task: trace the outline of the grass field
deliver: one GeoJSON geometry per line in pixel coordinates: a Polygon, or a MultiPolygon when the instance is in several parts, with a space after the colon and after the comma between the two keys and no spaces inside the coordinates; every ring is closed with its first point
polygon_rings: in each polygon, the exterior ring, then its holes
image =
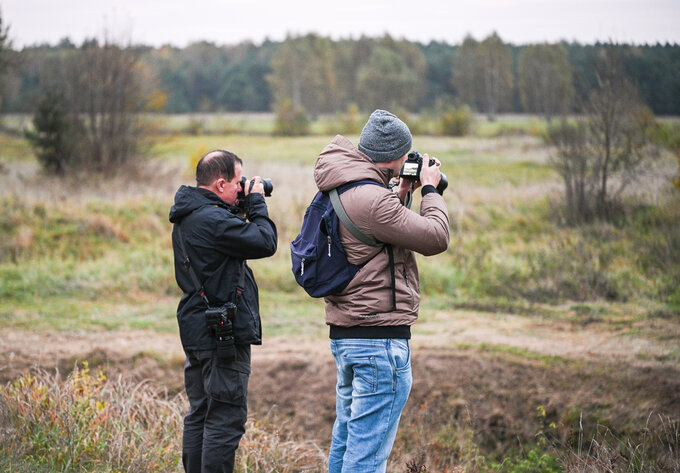
{"type": "MultiPolygon", "coordinates": [[[[667,151],[630,194],[616,221],[569,228],[560,216],[561,181],[547,163],[550,151],[540,138],[541,122],[533,118],[510,117],[493,124],[479,122],[471,136],[458,138],[416,135],[413,148],[439,157],[451,184],[444,196],[449,209],[452,237],[448,251],[435,257],[418,257],[423,299],[413,338],[414,389],[404,414],[389,471],[406,471],[406,462],[423,460],[428,472],[479,471],[670,471],[680,466],[680,195],[669,183],[678,168],[667,151]],[[597,461],[614,467],[598,470],[597,461]]],[[[315,191],[311,170],[318,153],[332,137],[325,122],[313,123],[314,136],[272,138],[270,116],[171,116],[156,125],[160,132],[141,174],[58,179],[42,175],[26,141],[13,131],[0,135],[0,322],[4,340],[0,345],[0,380],[8,383],[1,393],[0,465],[9,471],[178,471],[180,413],[187,408],[182,392],[182,358],[174,315],[179,293],[174,279],[168,212],[180,184],[192,184],[191,163],[205,150],[227,148],[245,159],[244,174],[272,177],[275,190],[267,205],[279,231],[279,249],[274,257],[251,262],[260,288],[265,343],[254,349],[250,396],[251,428],[240,449],[240,472],[322,471],[334,410],[334,368],[327,345],[322,302],[308,298],[291,277],[288,245],[298,231],[304,210],[315,191]],[[144,412],[125,411],[121,403],[138,395],[146,406],[144,412]],[[110,445],[131,445],[128,454],[112,455],[110,445]],[[159,413],[171,420],[161,425],[149,419],[159,413]],[[66,428],[71,442],[61,442],[66,428]]],[[[27,124],[18,117],[9,117],[4,126],[11,131],[27,124]]]]}

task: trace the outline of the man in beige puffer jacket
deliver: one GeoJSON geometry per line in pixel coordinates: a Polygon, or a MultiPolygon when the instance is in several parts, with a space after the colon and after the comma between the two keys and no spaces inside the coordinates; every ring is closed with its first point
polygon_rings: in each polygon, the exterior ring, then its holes
{"type": "Polygon", "coordinates": [[[340,199],[350,219],[364,233],[382,242],[384,246],[374,247],[363,243],[341,224],[340,237],[349,261],[362,267],[342,293],[325,298],[326,321],[330,328],[331,347],[337,368],[336,415],[329,458],[329,473],[384,472],[396,434],[400,416],[409,394],[412,382],[409,340],[411,335],[410,328],[417,319],[420,298],[418,274],[414,251],[429,256],[446,251],[449,241],[449,224],[446,204],[436,189],[440,179],[439,161],[428,167],[429,156],[425,153],[419,183],[402,178],[396,194],[387,187],[391,179],[397,177],[411,147],[412,138],[408,127],[394,115],[384,110],[376,110],[370,117],[361,134],[358,149],[345,137],[338,135],[321,153],[316,162],[314,176],[319,190],[328,191],[350,182],[369,179],[382,185],[360,185],[342,193],[340,199]],[[422,198],[419,215],[405,207],[403,201],[412,184],[414,189],[422,184],[422,198]]]}

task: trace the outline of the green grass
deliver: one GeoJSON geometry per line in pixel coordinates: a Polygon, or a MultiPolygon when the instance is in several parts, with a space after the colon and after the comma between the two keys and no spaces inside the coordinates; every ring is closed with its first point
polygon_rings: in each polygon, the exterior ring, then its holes
{"type": "Polygon", "coordinates": [[[27,140],[21,137],[2,134],[0,134],[0,163],[4,161],[8,162],[12,162],[30,160],[34,160],[33,152],[27,140]]]}
{"type": "Polygon", "coordinates": [[[164,138],[157,143],[152,150],[153,154],[163,160],[189,165],[189,157],[200,149],[210,150],[215,149],[227,149],[233,152],[243,159],[246,164],[253,162],[259,163],[304,164],[313,164],[320,151],[330,142],[331,136],[283,137],[241,135],[212,135],[210,136],[177,136],[164,138]]]}
{"type": "Polygon", "coordinates": [[[474,350],[497,355],[511,361],[516,361],[525,362],[529,359],[540,363],[541,365],[554,368],[560,365],[569,364],[573,366],[577,366],[581,363],[560,356],[552,355],[547,355],[539,353],[523,348],[509,345],[484,343],[473,344],[467,343],[460,343],[455,346],[459,349],[474,350]]]}
{"type": "MultiPolygon", "coordinates": [[[[579,228],[565,228],[554,217],[554,210],[540,186],[546,189],[558,182],[554,173],[545,163],[546,152],[538,139],[522,136],[449,138],[416,135],[413,147],[440,157],[451,184],[445,195],[452,220],[452,240],[447,252],[432,258],[418,257],[425,310],[458,307],[488,307],[522,313],[530,309],[570,319],[577,310],[537,308],[565,303],[610,305],[621,301],[640,308],[636,312],[675,318],[680,310],[680,294],[677,288],[679,262],[665,255],[675,255],[680,207],[671,197],[668,204],[641,207],[617,224],[595,224],[579,228]],[[540,190],[526,192],[528,186],[540,190]]],[[[179,293],[174,280],[167,214],[173,198],[170,189],[163,198],[135,196],[115,189],[58,202],[42,199],[27,201],[16,192],[0,196],[0,316],[6,326],[41,330],[56,326],[63,330],[102,330],[132,328],[173,331],[175,304],[179,293]]],[[[189,136],[176,134],[156,144],[156,161],[186,168],[197,148],[224,147],[238,152],[250,168],[275,179],[275,194],[268,200],[271,215],[279,227],[279,249],[275,257],[251,262],[261,289],[264,323],[272,336],[298,334],[317,337],[325,333],[322,304],[305,296],[291,276],[288,245],[299,229],[301,217],[314,192],[310,166],[331,137],[275,138],[267,135],[189,136]]],[[[174,178],[190,184],[187,174],[174,178]]],[[[27,193],[34,184],[29,180],[23,185],[27,193]]],[[[13,137],[15,149],[25,145],[13,137]]]]}

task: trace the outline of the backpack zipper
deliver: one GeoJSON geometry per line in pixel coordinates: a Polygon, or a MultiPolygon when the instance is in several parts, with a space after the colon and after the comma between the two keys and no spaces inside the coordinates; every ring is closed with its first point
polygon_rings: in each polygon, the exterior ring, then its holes
{"type": "Polygon", "coordinates": [[[328,242],[328,257],[331,257],[331,239],[330,235],[327,236],[328,242]]]}

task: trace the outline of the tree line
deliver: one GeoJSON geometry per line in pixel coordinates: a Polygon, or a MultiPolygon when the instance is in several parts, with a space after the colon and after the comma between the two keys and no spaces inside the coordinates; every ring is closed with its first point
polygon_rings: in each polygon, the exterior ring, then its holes
{"type": "MultiPolygon", "coordinates": [[[[365,112],[380,107],[416,112],[444,107],[465,105],[492,118],[501,112],[526,112],[542,114],[545,118],[579,110],[578,103],[586,99],[598,85],[598,65],[610,49],[616,50],[623,72],[637,89],[643,101],[658,115],[680,114],[680,45],[638,45],[602,43],[588,45],[564,42],[516,46],[507,43],[494,33],[481,40],[468,36],[457,46],[442,42],[418,43],[387,36],[334,40],[314,34],[291,36],[280,42],[266,41],[258,45],[251,42],[221,46],[205,41],[193,43],[186,47],[129,45],[123,47],[136,55],[136,73],[147,90],[153,91],[145,106],[147,110],[171,113],[269,111],[277,110],[287,102],[311,115],[344,111],[353,103],[365,112]]],[[[68,64],[87,54],[99,40],[91,39],[77,45],[65,38],[56,45],[40,45],[5,51],[6,67],[2,81],[0,112],[32,113],[48,91],[62,90],[66,80],[68,64]]]]}
{"type": "Polygon", "coordinates": [[[678,125],[657,123],[653,115],[680,112],[680,46],[634,46],[611,43],[591,45],[560,43],[511,46],[494,33],[479,42],[469,35],[457,46],[433,42],[426,45],[385,37],[335,41],[312,34],[256,45],[249,43],[220,47],[208,42],[195,43],[185,48],[126,46],[108,38],[88,40],[78,47],[66,39],[55,46],[46,45],[14,50],[0,16],[0,85],[3,111],[34,112],[32,129],[23,130],[44,170],[59,175],[81,172],[111,172],[128,167],[144,152],[152,134],[139,112],[276,111],[275,135],[308,134],[309,116],[341,112],[355,134],[358,113],[380,107],[403,112],[437,110],[442,134],[458,137],[468,132],[470,109],[486,114],[489,119],[504,111],[540,113],[548,122],[547,142],[555,147],[550,162],[564,180],[566,220],[576,223],[615,218],[623,191],[637,180],[657,155],[653,145],[663,144],[678,156],[678,125]],[[572,111],[577,117],[565,120],[572,111]]]}

